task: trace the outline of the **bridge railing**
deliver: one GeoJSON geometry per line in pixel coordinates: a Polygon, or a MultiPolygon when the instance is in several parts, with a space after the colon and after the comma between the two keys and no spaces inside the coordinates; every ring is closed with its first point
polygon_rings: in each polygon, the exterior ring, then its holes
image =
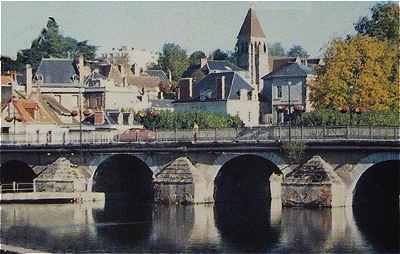
{"type": "Polygon", "coordinates": [[[0,193],[6,193],[25,192],[34,192],[35,190],[35,186],[33,182],[27,183],[21,182],[17,182],[13,181],[15,182],[5,184],[5,183],[0,184],[0,193]]]}
{"type": "Polygon", "coordinates": [[[141,137],[127,141],[121,141],[115,133],[85,133],[80,141],[79,135],[75,135],[51,138],[45,137],[34,138],[25,134],[19,134],[15,135],[9,134],[2,134],[0,145],[27,144],[35,145],[40,144],[81,144],[99,144],[122,143],[137,143],[156,142],[160,143],[167,142],[232,142],[260,141],[293,140],[339,140],[349,139],[372,140],[400,140],[400,126],[379,127],[365,126],[332,126],[310,127],[294,127],[290,128],[286,126],[270,126],[266,127],[238,128],[238,129],[231,128],[221,129],[201,129],[197,131],[190,130],[154,130],[154,138],[145,138],[141,137]]]}

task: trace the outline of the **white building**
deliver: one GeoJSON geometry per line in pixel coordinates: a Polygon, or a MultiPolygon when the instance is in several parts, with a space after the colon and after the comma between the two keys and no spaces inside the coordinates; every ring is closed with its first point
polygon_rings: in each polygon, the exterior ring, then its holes
{"type": "Polygon", "coordinates": [[[180,112],[208,112],[219,113],[225,115],[237,116],[244,122],[246,126],[257,126],[259,121],[259,102],[252,86],[245,79],[235,72],[229,72],[210,73],[197,83],[193,85],[191,78],[181,79],[179,83],[179,89],[178,100],[174,102],[175,111],[180,112]]]}

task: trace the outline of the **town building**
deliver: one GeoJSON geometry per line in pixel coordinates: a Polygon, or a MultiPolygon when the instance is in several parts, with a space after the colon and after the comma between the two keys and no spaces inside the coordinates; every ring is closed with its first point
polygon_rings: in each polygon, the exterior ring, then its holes
{"type": "Polygon", "coordinates": [[[299,58],[294,62],[289,62],[282,65],[274,71],[266,75],[262,78],[264,84],[261,93],[262,100],[261,103],[261,117],[266,123],[279,124],[283,123],[288,119],[288,115],[296,111],[299,112],[308,112],[312,110],[309,98],[310,88],[310,84],[315,78],[315,71],[313,67],[302,63],[299,58]]]}
{"type": "Polygon", "coordinates": [[[218,72],[210,73],[202,79],[194,84],[193,83],[192,78],[181,79],[179,82],[178,98],[174,103],[175,112],[208,112],[219,113],[225,115],[237,116],[244,122],[246,126],[254,126],[258,125],[259,117],[259,103],[254,89],[248,81],[247,81],[236,72],[231,71],[229,72],[218,72]]]}

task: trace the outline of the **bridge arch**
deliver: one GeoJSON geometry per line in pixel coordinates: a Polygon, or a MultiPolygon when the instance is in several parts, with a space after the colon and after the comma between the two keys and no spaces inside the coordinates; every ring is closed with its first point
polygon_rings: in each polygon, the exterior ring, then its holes
{"type": "MultiPolygon", "coordinates": [[[[346,200],[346,206],[352,206],[356,204],[356,200],[360,197],[362,190],[359,188],[364,188],[366,184],[376,181],[382,180],[384,177],[388,179],[393,186],[389,186],[388,184],[384,184],[385,187],[392,188],[394,192],[397,192],[397,202],[398,200],[399,192],[399,188],[400,162],[400,152],[380,152],[378,153],[371,154],[359,160],[353,169],[353,180],[348,190],[346,200]],[[380,168],[382,171],[377,172],[380,168]]],[[[396,193],[392,193],[393,196],[396,193]]]]}
{"type": "Polygon", "coordinates": [[[273,173],[282,174],[281,168],[285,168],[282,163],[283,162],[279,157],[274,154],[237,154],[228,159],[227,156],[217,159],[218,165],[221,165],[214,179],[214,201],[217,203],[236,203],[249,202],[254,200],[265,201],[269,201],[271,198],[271,193],[270,178],[273,173]]]}
{"type": "Polygon", "coordinates": [[[18,160],[10,160],[1,164],[0,169],[0,183],[10,183],[14,182],[25,183],[32,183],[34,178],[37,176],[31,167],[26,163],[22,161],[18,160]]]}
{"type": "Polygon", "coordinates": [[[153,178],[153,173],[149,166],[144,161],[133,155],[129,154],[114,154],[102,160],[94,171],[91,180],[89,187],[94,192],[103,192],[106,196],[106,201],[109,199],[122,198],[137,202],[145,202],[152,201],[153,197],[153,188],[152,184],[153,178]]]}

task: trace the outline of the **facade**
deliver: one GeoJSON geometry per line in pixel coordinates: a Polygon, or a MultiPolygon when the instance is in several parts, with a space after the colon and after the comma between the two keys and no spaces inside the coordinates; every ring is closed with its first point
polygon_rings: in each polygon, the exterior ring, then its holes
{"type": "Polygon", "coordinates": [[[261,93],[263,100],[261,103],[261,118],[267,123],[279,124],[284,122],[288,115],[296,111],[311,111],[312,109],[309,100],[309,84],[315,77],[315,72],[312,68],[299,62],[292,62],[290,63],[286,63],[277,70],[270,73],[262,78],[264,83],[261,93]]]}
{"type": "Polygon", "coordinates": [[[225,115],[237,116],[244,122],[246,126],[254,126],[258,125],[259,113],[259,103],[253,87],[245,79],[235,72],[229,72],[210,73],[201,80],[193,85],[191,78],[181,79],[178,84],[179,88],[178,96],[178,100],[174,102],[175,111],[180,112],[195,112],[197,111],[219,113],[225,115]]]}
{"type": "Polygon", "coordinates": [[[102,60],[108,63],[121,64],[123,63],[128,65],[131,67],[134,74],[137,75],[143,74],[148,68],[150,66],[158,62],[158,56],[159,56],[157,52],[148,51],[143,49],[137,49],[133,47],[122,46],[121,48],[113,48],[111,52],[102,54],[102,60]]]}
{"type": "Polygon", "coordinates": [[[236,49],[235,50],[237,54],[237,62],[239,67],[249,71],[250,82],[256,90],[257,92],[260,91],[259,85],[260,85],[262,77],[270,72],[270,68],[268,58],[268,48],[267,44],[266,37],[256,15],[254,10],[251,7],[248,11],[239,33],[237,37],[236,49]]]}

